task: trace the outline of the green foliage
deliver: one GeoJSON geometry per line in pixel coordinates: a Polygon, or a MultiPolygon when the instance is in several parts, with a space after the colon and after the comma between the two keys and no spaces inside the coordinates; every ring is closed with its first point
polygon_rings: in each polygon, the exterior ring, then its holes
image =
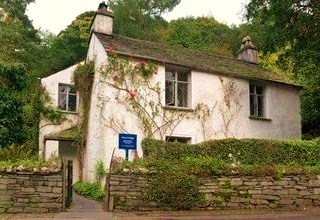
{"type": "Polygon", "coordinates": [[[52,99],[48,93],[44,88],[40,88],[38,94],[38,98],[37,103],[34,104],[32,110],[39,114],[40,116],[40,118],[49,120],[51,122],[56,123],[60,123],[66,119],[66,117],[64,113],[60,111],[56,108],[52,106],[52,99]]]}
{"type": "Polygon", "coordinates": [[[100,185],[102,179],[106,174],[106,170],[104,164],[102,160],[98,160],[96,163],[94,172],[96,181],[96,183],[100,185]]]}
{"type": "Polygon", "coordinates": [[[85,149],[86,144],[86,140],[88,129],[88,125],[89,115],[91,100],[91,92],[93,84],[94,76],[94,62],[90,61],[83,64],[79,64],[75,70],[73,75],[73,79],[75,87],[78,92],[80,97],[81,107],[81,117],[77,125],[77,129],[79,137],[75,145],[80,165],[80,180],[82,180],[82,172],[85,149]]]}
{"type": "MultiPolygon", "coordinates": [[[[143,168],[149,171],[147,176],[150,178],[151,186],[146,195],[146,199],[150,202],[154,202],[158,205],[172,207],[178,210],[186,210],[191,208],[198,204],[205,204],[205,199],[198,189],[199,183],[197,177],[211,176],[216,175],[232,175],[267,176],[271,176],[275,179],[280,179],[283,175],[316,174],[320,174],[320,165],[319,161],[320,155],[320,141],[284,140],[285,141],[253,139],[232,139],[212,140],[193,145],[180,143],[173,143],[146,138],[141,142],[144,153],[144,159],[139,159],[132,162],[127,162],[122,164],[122,168],[127,168],[131,172],[139,172],[143,168]]],[[[217,192],[215,194],[220,202],[225,202],[230,200],[232,194],[228,192],[217,192]]],[[[221,187],[225,189],[232,189],[233,187],[230,182],[226,182],[221,187]]]]}
{"type": "Polygon", "coordinates": [[[246,7],[247,10],[246,15],[250,22],[258,31],[260,38],[264,40],[260,47],[264,53],[273,52],[281,52],[277,62],[277,66],[291,73],[298,82],[304,86],[302,94],[302,111],[303,133],[307,133],[307,138],[320,136],[319,122],[320,124],[320,112],[316,110],[320,107],[319,93],[320,89],[320,69],[318,64],[320,57],[320,39],[319,41],[320,30],[318,26],[320,19],[319,1],[315,0],[306,1],[302,0],[293,1],[271,0],[251,0],[246,7]]]}
{"type": "Polygon", "coordinates": [[[171,11],[178,3],[179,5],[180,0],[160,0],[156,1],[152,0],[110,0],[109,3],[111,8],[114,12],[114,20],[115,26],[114,33],[139,39],[158,40],[162,34],[162,30],[166,28],[167,23],[161,16],[164,12],[171,11]]]}
{"type": "Polygon", "coordinates": [[[151,177],[151,183],[152,187],[147,194],[147,198],[151,201],[153,201],[162,206],[166,206],[175,208],[179,210],[186,210],[190,209],[196,205],[202,203],[204,200],[204,195],[198,192],[198,188],[199,184],[198,180],[195,176],[187,174],[184,169],[179,168],[176,166],[169,169],[158,170],[158,172],[151,177]]]}
{"type": "Polygon", "coordinates": [[[266,164],[293,165],[298,164],[304,166],[314,166],[319,164],[320,151],[319,142],[315,141],[289,140],[282,141],[257,139],[232,139],[212,140],[194,145],[178,143],[168,143],[163,141],[148,139],[144,139],[142,142],[142,146],[144,150],[144,155],[146,159],[157,159],[161,158],[172,161],[186,161],[195,165],[194,158],[199,158],[200,160],[206,158],[203,162],[205,164],[207,160],[213,160],[208,158],[216,158],[215,163],[219,163],[219,159],[227,163],[236,165],[243,164],[249,165],[266,164]]]}
{"type": "Polygon", "coordinates": [[[0,146],[5,147],[17,142],[19,144],[24,143],[25,137],[23,130],[24,118],[23,106],[24,102],[23,98],[22,93],[26,85],[26,67],[20,64],[7,65],[9,64],[0,63],[0,146]]]}
{"type": "Polygon", "coordinates": [[[34,172],[34,169],[39,170],[43,167],[51,168],[53,169],[61,167],[61,162],[59,158],[57,157],[52,157],[45,161],[45,160],[38,158],[38,155],[34,154],[33,149],[27,146],[23,145],[12,145],[6,148],[0,148],[0,170],[2,171],[6,170],[7,171],[13,171],[20,167],[22,170],[27,171],[34,172]]]}
{"type": "MultiPolygon", "coordinates": [[[[205,51],[217,54],[232,56],[230,45],[234,42],[232,31],[227,25],[219,23],[212,17],[200,17],[196,18],[190,17],[186,17],[171,21],[169,25],[169,33],[166,39],[166,41],[172,44],[180,45],[184,47],[192,49],[205,51]]],[[[241,44],[239,39],[237,47],[241,44]]]]}
{"type": "Polygon", "coordinates": [[[105,193],[99,184],[95,183],[78,182],[73,185],[73,187],[74,191],[80,195],[90,199],[98,201],[102,200],[105,196],[105,193]]]}
{"type": "Polygon", "coordinates": [[[73,79],[75,86],[76,90],[79,92],[81,97],[86,98],[91,94],[91,90],[93,81],[94,73],[94,65],[93,61],[91,61],[83,64],[79,64],[75,70],[74,72],[73,79]]]}
{"type": "Polygon", "coordinates": [[[26,8],[29,3],[34,2],[34,0],[27,0],[5,1],[1,0],[0,3],[0,7],[5,12],[0,15],[1,22],[0,23],[0,60],[3,60],[7,62],[21,62],[30,64],[30,61],[36,59],[33,53],[37,48],[36,46],[40,39],[37,34],[38,31],[33,27],[32,23],[29,19],[25,13],[26,12],[26,8]]]}
{"type": "Polygon", "coordinates": [[[226,162],[220,159],[215,158],[211,157],[187,157],[182,159],[182,163],[189,168],[189,172],[196,174],[222,174],[224,170],[228,167],[226,162]]]}
{"type": "Polygon", "coordinates": [[[23,145],[12,145],[5,148],[0,148],[0,161],[9,161],[13,162],[21,160],[36,158],[31,149],[30,149],[23,145]]]}

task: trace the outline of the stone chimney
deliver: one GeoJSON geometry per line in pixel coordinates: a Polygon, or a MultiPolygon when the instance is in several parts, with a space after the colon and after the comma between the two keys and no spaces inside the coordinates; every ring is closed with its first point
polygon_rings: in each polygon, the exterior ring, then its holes
{"type": "Polygon", "coordinates": [[[106,5],[104,1],[101,3],[100,3],[92,24],[91,29],[91,31],[112,36],[113,34],[113,21],[114,17],[113,12],[109,11],[108,9],[108,5],[106,5]]]}
{"type": "Polygon", "coordinates": [[[256,47],[253,44],[251,40],[250,36],[248,36],[243,38],[241,47],[239,51],[236,54],[237,59],[246,61],[251,63],[258,64],[258,51],[256,47]]]}

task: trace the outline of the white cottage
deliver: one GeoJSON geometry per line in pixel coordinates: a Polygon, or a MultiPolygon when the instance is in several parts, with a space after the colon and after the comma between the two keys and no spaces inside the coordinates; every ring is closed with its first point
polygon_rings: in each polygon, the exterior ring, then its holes
{"type": "MultiPolygon", "coordinates": [[[[104,4],[100,4],[92,25],[92,30],[87,58],[94,61],[95,71],[91,99],[83,167],[84,180],[90,181],[94,180],[94,167],[97,161],[102,160],[109,168],[112,156],[125,157],[125,150],[119,148],[119,134],[132,134],[137,136],[137,150],[128,152],[130,159],[136,156],[143,157],[140,143],[147,135],[166,140],[192,143],[196,143],[211,139],[218,139],[230,137],[239,138],[260,138],[275,139],[300,138],[301,134],[299,86],[277,74],[269,71],[257,65],[257,52],[249,37],[244,39],[236,59],[194,50],[120,36],[113,34],[113,15],[104,4]],[[138,81],[139,76],[131,78],[134,82],[118,83],[113,82],[117,76],[108,77],[102,69],[108,65],[108,57],[115,55],[120,59],[129,61],[127,65],[131,68],[145,66],[147,62],[152,62],[156,68],[156,72],[148,77],[148,82],[138,81]],[[132,103],[139,107],[134,108],[132,103]]],[[[44,120],[40,122],[40,154],[47,157],[54,152],[74,161],[74,181],[77,181],[79,163],[72,145],[73,139],[61,134],[70,131],[77,125],[79,118],[79,96],[72,86],[73,71],[77,66],[73,66],[41,80],[42,85],[49,93],[53,101],[53,105],[66,113],[68,119],[60,124],[53,124],[44,120]]],[[[116,74],[120,70],[113,69],[116,74]]]]}

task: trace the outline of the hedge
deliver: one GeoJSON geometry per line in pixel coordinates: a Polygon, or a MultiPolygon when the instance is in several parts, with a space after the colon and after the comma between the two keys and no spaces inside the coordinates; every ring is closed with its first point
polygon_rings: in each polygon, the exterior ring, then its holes
{"type": "Polygon", "coordinates": [[[134,172],[147,169],[149,171],[146,176],[150,178],[151,186],[145,196],[146,201],[153,202],[160,206],[166,206],[171,207],[177,210],[187,210],[198,204],[203,204],[205,198],[203,194],[198,191],[199,181],[199,177],[217,175],[238,175],[261,176],[271,176],[276,179],[280,179],[283,175],[310,174],[320,174],[320,141],[285,140],[239,139],[230,139],[212,140],[193,145],[180,143],[172,143],[158,140],[148,139],[144,139],[141,144],[143,149],[144,155],[144,159],[137,159],[132,162],[126,162],[121,165],[128,170],[134,172]]]}
{"type": "Polygon", "coordinates": [[[231,164],[233,163],[237,163],[245,165],[274,164],[281,165],[291,165],[314,166],[320,165],[320,141],[318,140],[309,141],[297,140],[286,140],[282,141],[278,140],[254,139],[230,139],[212,140],[193,145],[180,143],[171,143],[163,141],[150,139],[144,139],[142,142],[142,146],[144,154],[144,158],[148,160],[161,159],[173,161],[183,161],[187,158],[214,158],[231,164]]]}

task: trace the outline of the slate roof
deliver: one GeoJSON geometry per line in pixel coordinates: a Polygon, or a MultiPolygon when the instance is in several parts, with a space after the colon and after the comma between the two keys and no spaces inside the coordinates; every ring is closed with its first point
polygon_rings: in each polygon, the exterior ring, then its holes
{"type": "Polygon", "coordinates": [[[107,52],[112,52],[116,54],[142,59],[150,60],[166,64],[180,65],[195,70],[204,72],[220,74],[252,80],[259,80],[277,82],[297,86],[299,85],[280,75],[269,71],[263,68],[258,65],[239,60],[236,59],[204,52],[166,44],[153,42],[125,37],[117,35],[111,36],[98,33],[95,33],[107,52]]]}

